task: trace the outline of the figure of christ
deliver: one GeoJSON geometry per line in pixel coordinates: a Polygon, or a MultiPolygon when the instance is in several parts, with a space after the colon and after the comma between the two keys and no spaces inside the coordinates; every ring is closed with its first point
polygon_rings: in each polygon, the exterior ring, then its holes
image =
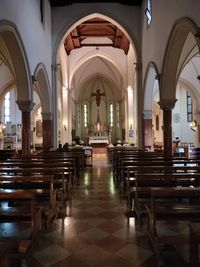
{"type": "Polygon", "coordinates": [[[101,99],[101,96],[105,96],[105,93],[100,93],[100,90],[98,89],[97,88],[96,93],[92,93],[92,96],[96,96],[96,101],[97,107],[99,107],[101,99]]]}

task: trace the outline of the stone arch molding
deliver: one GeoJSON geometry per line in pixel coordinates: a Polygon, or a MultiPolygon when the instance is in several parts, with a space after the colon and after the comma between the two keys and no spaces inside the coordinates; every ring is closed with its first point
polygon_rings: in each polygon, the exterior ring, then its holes
{"type": "Polygon", "coordinates": [[[20,35],[18,30],[15,24],[9,21],[5,21],[0,21],[0,34],[6,46],[11,58],[12,58],[12,62],[14,70],[14,75],[15,75],[14,79],[16,80],[17,94],[17,103],[20,104],[27,103],[25,104],[32,103],[32,84],[29,65],[28,62],[25,49],[20,35]]]}
{"type": "Polygon", "coordinates": [[[45,64],[39,63],[36,68],[34,72],[33,78],[34,82],[34,87],[39,96],[41,103],[42,109],[42,113],[45,114],[52,114],[52,109],[51,98],[50,87],[47,72],[44,65],[45,64]]]}
{"type": "Polygon", "coordinates": [[[72,30],[75,27],[86,20],[93,19],[91,18],[98,17],[107,20],[111,22],[117,26],[121,30],[124,32],[131,43],[134,49],[135,53],[139,58],[141,55],[137,40],[136,39],[132,32],[131,34],[130,28],[129,30],[127,26],[128,25],[124,25],[124,22],[118,21],[120,20],[112,15],[114,14],[105,14],[105,11],[104,11],[100,13],[95,11],[89,11],[87,12],[88,14],[77,15],[75,20],[71,22],[71,26],[69,25],[65,26],[61,31],[55,44],[54,55],[54,60],[55,62],[58,55],[59,54],[57,54],[61,45],[66,37],[72,30]]]}
{"type": "Polygon", "coordinates": [[[71,75],[69,81],[69,88],[71,88],[71,83],[72,85],[73,78],[76,72],[84,63],[93,58],[97,57],[97,56],[102,58],[108,61],[116,67],[116,68],[122,76],[123,78],[125,75],[125,74],[120,66],[120,62],[118,62],[110,55],[103,52],[90,52],[90,53],[86,55],[77,62],[74,67],[71,73],[71,75]]]}
{"type": "Polygon", "coordinates": [[[144,84],[144,88],[143,101],[144,101],[143,106],[144,117],[148,115],[148,118],[152,114],[153,100],[154,96],[155,82],[157,82],[159,87],[159,77],[160,77],[157,66],[156,65],[154,62],[150,62],[147,67],[144,84]]]}
{"type": "MultiPolygon", "coordinates": [[[[94,17],[98,17],[107,20],[111,22],[121,29],[126,35],[130,42],[134,50],[136,57],[136,62],[140,62],[141,60],[141,55],[137,40],[133,34],[123,22],[118,22],[118,18],[114,18],[112,14],[107,15],[102,13],[105,13],[105,11],[101,13],[96,12],[88,11],[88,14],[80,15],[76,17],[79,18],[75,21],[71,23],[71,27],[70,25],[65,26],[61,31],[55,44],[55,47],[53,53],[53,60],[55,67],[59,59],[59,51],[62,44],[67,35],[71,32],[74,27],[78,26],[78,25],[86,20],[90,19],[94,17]]],[[[106,59],[110,60],[112,61],[108,55],[106,55],[106,59]]],[[[82,64],[86,61],[83,59],[82,64]]],[[[105,55],[100,55],[105,57],[105,55]]],[[[94,55],[89,55],[92,56],[96,56],[94,55]]],[[[75,67],[78,68],[78,67],[79,66],[75,67]]]]}
{"type": "Polygon", "coordinates": [[[196,43],[199,47],[199,40],[195,36],[199,31],[198,27],[195,24],[191,19],[187,18],[181,18],[176,21],[173,26],[171,30],[170,35],[168,40],[163,63],[160,82],[160,98],[161,102],[166,100],[170,102],[175,102],[176,90],[177,83],[179,78],[180,71],[184,62],[183,58],[187,58],[188,54],[182,55],[183,51],[184,45],[189,34],[191,33],[196,40],[196,43]]]}
{"type": "Polygon", "coordinates": [[[192,83],[187,80],[186,80],[182,78],[178,80],[180,81],[179,82],[180,86],[181,86],[190,93],[193,99],[194,107],[195,107],[194,112],[195,113],[199,112],[198,113],[199,115],[200,109],[200,108],[198,104],[199,102],[200,104],[200,92],[198,91],[197,90],[192,83]]]}

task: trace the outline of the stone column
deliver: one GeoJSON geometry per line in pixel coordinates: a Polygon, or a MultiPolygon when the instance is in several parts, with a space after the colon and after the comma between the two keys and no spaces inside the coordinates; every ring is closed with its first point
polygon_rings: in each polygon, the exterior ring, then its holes
{"type": "Polygon", "coordinates": [[[62,143],[65,144],[67,142],[69,142],[68,130],[69,128],[69,111],[68,113],[69,105],[69,89],[65,87],[63,87],[62,90],[62,122],[61,126],[62,132],[62,143]]]}
{"type": "Polygon", "coordinates": [[[136,64],[135,62],[136,77],[137,81],[136,85],[137,89],[136,94],[136,100],[135,104],[137,108],[137,131],[136,131],[138,147],[141,148],[143,148],[144,144],[144,142],[143,144],[144,139],[142,136],[142,130],[143,132],[142,125],[142,115],[143,105],[142,100],[143,102],[142,84],[142,63],[138,62],[136,64]]]}
{"type": "Polygon", "coordinates": [[[16,101],[17,104],[22,113],[22,156],[26,157],[31,155],[31,118],[30,113],[33,108],[34,105],[36,104],[29,100],[22,101],[24,100],[20,101],[16,101]]]}
{"type": "Polygon", "coordinates": [[[42,113],[43,121],[43,150],[44,152],[48,151],[51,146],[52,142],[52,138],[51,140],[52,134],[52,114],[50,113],[42,113]]]}
{"type": "Polygon", "coordinates": [[[158,103],[163,111],[163,127],[164,151],[164,156],[167,157],[171,157],[173,153],[172,148],[172,109],[173,109],[175,105],[176,99],[174,100],[162,100],[158,103]]]}
{"type": "Polygon", "coordinates": [[[150,111],[144,111],[143,114],[143,121],[144,137],[144,147],[148,147],[151,151],[153,147],[152,127],[152,111],[148,110],[150,111]]]}

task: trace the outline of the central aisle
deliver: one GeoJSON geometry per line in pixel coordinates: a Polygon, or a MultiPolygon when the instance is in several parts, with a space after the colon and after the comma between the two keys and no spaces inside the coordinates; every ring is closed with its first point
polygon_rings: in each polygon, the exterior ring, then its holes
{"type": "Polygon", "coordinates": [[[126,205],[125,199],[120,197],[119,192],[114,183],[112,172],[107,163],[107,158],[106,154],[95,154],[93,160],[93,168],[85,171],[80,183],[74,190],[72,197],[72,201],[67,209],[67,216],[64,221],[56,220],[50,230],[45,234],[45,236],[38,246],[32,258],[31,267],[53,266],[54,267],[148,267],[156,267],[148,242],[139,226],[135,224],[134,218],[127,219],[125,215],[126,205]]]}

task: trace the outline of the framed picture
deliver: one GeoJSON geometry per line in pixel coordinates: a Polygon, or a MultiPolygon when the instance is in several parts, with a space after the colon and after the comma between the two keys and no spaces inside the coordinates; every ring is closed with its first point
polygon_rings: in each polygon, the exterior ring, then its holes
{"type": "Polygon", "coordinates": [[[134,137],[134,130],[130,129],[129,132],[129,137],[134,137]]]}

